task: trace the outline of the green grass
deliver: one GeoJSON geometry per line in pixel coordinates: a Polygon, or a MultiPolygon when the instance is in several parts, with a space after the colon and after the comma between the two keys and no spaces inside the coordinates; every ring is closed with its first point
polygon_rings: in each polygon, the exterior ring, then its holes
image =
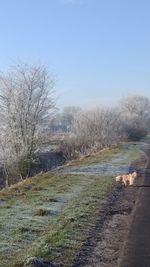
{"type": "MultiPolygon", "coordinates": [[[[28,179],[22,183],[19,183],[7,189],[0,191],[0,267],[23,267],[23,261],[28,256],[35,256],[43,258],[47,258],[52,261],[63,263],[65,267],[70,267],[76,254],[80,249],[87,237],[91,226],[95,224],[98,215],[107,203],[108,197],[115,188],[114,175],[105,176],[84,174],[86,175],[78,174],[62,173],[67,166],[57,171],[45,173],[32,178],[28,179]]],[[[127,164],[141,156],[142,152],[136,147],[131,149],[121,147],[110,150],[105,150],[82,160],[73,162],[74,166],[93,164],[97,163],[110,162],[116,165],[127,164]]]]}
{"type": "Polygon", "coordinates": [[[25,259],[28,254],[39,257],[44,258],[48,258],[53,261],[58,262],[63,262],[64,266],[70,266],[70,265],[74,258],[76,253],[78,252],[86,237],[91,226],[95,223],[101,207],[103,207],[107,200],[108,194],[112,189],[114,185],[114,180],[112,176],[108,177],[100,177],[93,181],[90,187],[88,187],[83,191],[72,201],[67,206],[56,220],[54,220],[52,224],[46,228],[42,236],[35,241],[22,253],[17,255],[10,265],[11,267],[16,266],[23,266],[23,262],[22,259],[25,259]]]}

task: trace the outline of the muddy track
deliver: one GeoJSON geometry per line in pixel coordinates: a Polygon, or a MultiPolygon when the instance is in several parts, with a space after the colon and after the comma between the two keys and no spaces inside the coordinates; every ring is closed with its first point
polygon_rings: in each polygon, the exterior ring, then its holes
{"type": "Polygon", "coordinates": [[[148,159],[148,164],[145,173],[142,185],[136,205],[132,218],[132,222],[126,239],[124,243],[124,247],[123,247],[120,259],[118,266],[121,267],[149,267],[150,265],[150,147],[146,147],[148,148],[144,151],[147,155],[148,159]]]}
{"type": "Polygon", "coordinates": [[[132,187],[116,187],[116,189],[110,196],[106,207],[100,212],[96,225],[92,228],[86,241],[83,245],[72,266],[73,267],[116,267],[120,261],[120,256],[123,252],[124,242],[128,235],[130,227],[132,221],[135,208],[138,201],[141,188],[145,175],[145,170],[147,163],[147,157],[143,157],[137,161],[132,163],[130,167],[130,171],[137,170],[138,174],[138,180],[136,185],[132,187]]]}

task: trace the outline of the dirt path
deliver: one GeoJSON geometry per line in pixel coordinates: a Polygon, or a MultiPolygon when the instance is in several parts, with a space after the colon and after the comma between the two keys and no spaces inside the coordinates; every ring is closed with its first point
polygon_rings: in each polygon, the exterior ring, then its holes
{"type": "MultiPolygon", "coordinates": [[[[138,185],[141,185],[144,178],[145,172],[146,162],[145,158],[141,158],[141,160],[137,161],[132,164],[131,169],[135,169],[138,170],[138,181],[137,186],[122,188],[124,187],[118,187],[112,196],[109,202],[107,209],[104,213],[103,217],[101,213],[96,225],[91,231],[89,237],[86,242],[83,246],[72,267],[116,267],[120,261],[120,256],[123,252],[124,243],[128,235],[129,231],[133,218],[134,211],[137,204],[139,200],[139,196],[142,188],[138,185]]],[[[150,266],[150,265],[119,265],[122,267],[132,267],[136,266],[143,267],[150,266]]]]}
{"type": "Polygon", "coordinates": [[[147,149],[147,154],[149,158],[149,162],[140,192],[136,207],[134,212],[133,217],[132,223],[122,252],[122,256],[119,263],[119,267],[134,267],[132,266],[141,267],[149,267],[150,265],[150,149],[147,149]]]}

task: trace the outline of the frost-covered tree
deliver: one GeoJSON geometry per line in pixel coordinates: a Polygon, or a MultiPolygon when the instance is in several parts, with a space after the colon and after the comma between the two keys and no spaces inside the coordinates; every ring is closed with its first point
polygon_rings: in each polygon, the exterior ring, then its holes
{"type": "Polygon", "coordinates": [[[77,156],[81,154],[89,154],[97,151],[106,147],[110,147],[117,144],[121,140],[124,138],[124,134],[119,111],[115,108],[95,108],[95,109],[83,111],[79,113],[74,119],[73,128],[73,133],[65,144],[64,143],[63,149],[69,159],[77,156]]]}
{"type": "Polygon", "coordinates": [[[38,141],[42,133],[47,126],[47,123],[54,109],[55,105],[53,98],[54,81],[49,75],[46,67],[42,65],[18,65],[12,68],[8,73],[0,75],[0,122],[1,126],[0,141],[0,147],[1,157],[7,166],[15,164],[20,176],[25,175],[29,175],[32,161],[33,155],[38,145],[38,141]]]}
{"type": "Polygon", "coordinates": [[[126,96],[128,97],[122,99],[120,103],[120,108],[122,119],[122,121],[124,125],[124,129],[129,139],[138,139],[145,136],[150,128],[149,129],[150,119],[150,103],[148,98],[144,96],[138,95],[134,95],[130,96],[126,96]]]}

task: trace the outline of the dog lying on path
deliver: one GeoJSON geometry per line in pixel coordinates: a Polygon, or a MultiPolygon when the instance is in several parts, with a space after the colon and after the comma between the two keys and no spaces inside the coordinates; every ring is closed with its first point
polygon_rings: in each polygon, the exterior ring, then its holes
{"type": "Polygon", "coordinates": [[[132,174],[130,173],[131,174],[120,175],[116,177],[116,182],[119,182],[125,185],[125,186],[129,185],[133,185],[135,180],[137,177],[137,172],[133,172],[132,174]]]}

